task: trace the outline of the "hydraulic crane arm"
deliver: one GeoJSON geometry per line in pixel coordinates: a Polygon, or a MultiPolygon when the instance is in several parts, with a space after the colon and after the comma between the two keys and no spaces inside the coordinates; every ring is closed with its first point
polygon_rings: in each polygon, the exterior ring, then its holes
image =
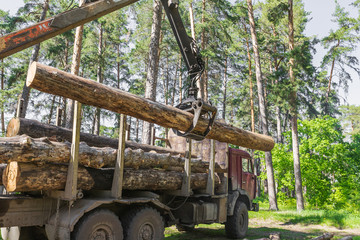
{"type": "Polygon", "coordinates": [[[26,28],[6,35],[0,38],[0,59],[4,58],[22,50],[72,29],[78,26],[86,23],[133,3],[137,2],[139,0],[100,0],[90,3],[78,8],[70,10],[26,28]]]}
{"type": "Polygon", "coordinates": [[[188,89],[188,97],[177,106],[180,109],[194,114],[193,123],[184,133],[174,129],[173,130],[177,135],[198,140],[203,140],[210,131],[214,122],[217,111],[217,108],[197,97],[198,89],[196,82],[199,81],[204,69],[204,64],[199,50],[195,41],[190,37],[187,34],[178,10],[179,0],[161,0],[163,6],[168,18],[172,29],[188,71],[188,76],[190,79],[190,85],[188,89]],[[208,125],[206,130],[202,132],[197,132],[194,130],[200,118],[206,118],[209,120],[208,125]]]}

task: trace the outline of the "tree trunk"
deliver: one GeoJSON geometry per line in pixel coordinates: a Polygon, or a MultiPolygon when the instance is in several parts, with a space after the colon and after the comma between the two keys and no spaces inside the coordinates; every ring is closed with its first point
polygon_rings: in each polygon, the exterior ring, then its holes
{"type": "MultiPolygon", "coordinates": [[[[173,89],[172,93],[171,106],[174,106],[175,102],[176,89],[177,81],[178,74],[180,71],[178,63],[179,60],[177,59],[176,65],[176,69],[173,83],[173,89]]],[[[179,56],[178,57],[179,59],[179,56]]]]}
{"type": "Polygon", "coordinates": [[[139,121],[140,123],[139,119],[136,119],[135,130],[135,142],[138,142],[139,140],[139,121]]]}
{"type": "MultiPolygon", "coordinates": [[[[255,132],[255,123],[254,104],[253,90],[252,73],[252,66],[250,50],[248,38],[246,37],[247,55],[248,59],[249,77],[249,81],[250,87],[249,91],[250,95],[250,104],[251,122],[251,131],[254,132],[255,132]]],[[[246,23],[244,23],[244,29],[246,33],[248,32],[247,30],[246,23]]]]}
{"type": "MultiPolygon", "coordinates": [[[[47,137],[41,138],[32,138],[26,135],[19,136],[0,138],[0,163],[9,163],[13,161],[22,162],[32,162],[40,164],[49,163],[57,164],[68,163],[70,158],[70,151],[71,145],[68,141],[64,143],[51,141],[47,137]]],[[[140,149],[133,150],[128,147],[125,151],[125,168],[139,169],[160,168],[166,170],[171,170],[182,171],[185,161],[185,157],[174,156],[169,153],[163,153],[145,152],[140,149]]],[[[103,148],[94,147],[90,147],[85,143],[81,141],[79,152],[79,164],[84,166],[93,168],[114,167],[117,156],[117,149],[107,147],[103,148]]],[[[201,161],[200,159],[193,159],[191,163],[192,167],[192,172],[197,173],[206,173],[208,169],[208,162],[201,161]]],[[[224,173],[227,169],[222,169],[217,163],[214,171],[224,173]]]]}
{"type": "MultiPolygon", "coordinates": [[[[247,0],[249,21],[250,22],[250,26],[252,41],[253,48],[255,60],[255,64],[257,84],[258,89],[259,107],[260,111],[259,118],[261,122],[261,126],[263,134],[269,135],[268,131],[268,127],[266,113],[266,108],[264,96],[263,85],[263,78],[261,68],[259,49],[257,39],[254,19],[253,12],[252,0],[247,0]]],[[[270,210],[278,210],[276,194],[274,177],[274,173],[272,163],[272,157],[271,152],[265,152],[265,158],[267,174],[268,183],[269,205],[270,210]]]]}
{"type": "MultiPolygon", "coordinates": [[[[24,119],[18,118],[14,118],[9,121],[7,132],[7,137],[12,137],[25,134],[31,137],[36,138],[48,137],[51,139],[55,139],[58,141],[66,141],[71,142],[72,138],[72,130],[52,125],[43,124],[35,120],[24,119]]],[[[118,139],[103,137],[86,133],[80,133],[80,141],[85,142],[90,146],[99,147],[105,147],[118,148],[118,139]]],[[[171,149],[159,147],[136,143],[131,141],[126,141],[125,148],[137,149],[141,149],[146,152],[153,151],[160,153],[169,153],[173,155],[178,155],[183,156],[186,154],[184,152],[176,151],[171,149]]],[[[196,158],[196,155],[192,155],[192,157],[196,158]]]]}
{"type": "MultiPolygon", "coordinates": [[[[197,97],[200,97],[206,101],[207,101],[207,99],[205,100],[205,87],[207,79],[206,64],[206,57],[205,59],[205,69],[202,75],[200,80],[196,83],[198,84],[197,86],[199,89],[200,96],[197,97]]],[[[201,50],[204,51],[206,47],[206,32],[204,26],[203,28],[201,34],[201,50]]],[[[206,0],[202,0],[202,13],[201,20],[201,24],[203,27],[205,23],[206,2],[206,0]]]]}
{"type": "MultiPolygon", "coordinates": [[[[103,75],[102,71],[103,59],[102,55],[103,49],[103,27],[101,23],[99,25],[99,30],[98,49],[98,56],[99,60],[97,68],[97,82],[99,83],[103,83],[103,75]]],[[[96,108],[95,114],[94,129],[94,133],[95,135],[99,135],[100,133],[100,118],[101,110],[100,108],[96,108]]]]}
{"type": "MultiPolygon", "coordinates": [[[[80,101],[85,104],[99,107],[141,119],[168,128],[174,128],[184,132],[193,124],[193,114],[173,107],[142,98],[124,91],[101,84],[94,81],[82,78],[39,63],[34,63],[29,71],[27,82],[28,86],[35,88],[41,91],[59,95],[80,101]]],[[[271,137],[259,134],[249,132],[221,122],[215,121],[207,137],[208,138],[241,146],[260,150],[269,151],[274,147],[274,142],[271,137]]],[[[204,132],[207,128],[209,121],[208,119],[200,118],[194,131],[200,132],[204,132]]]]}
{"type": "Polygon", "coordinates": [[[179,103],[181,103],[183,99],[182,90],[183,90],[182,75],[181,66],[182,68],[182,58],[180,55],[179,60],[179,103]]]}
{"type": "MultiPolygon", "coordinates": [[[[335,64],[335,57],[332,62],[330,74],[329,78],[328,87],[326,92],[325,107],[325,114],[329,114],[329,106],[328,101],[331,89],[332,78],[333,76],[333,72],[335,64]]],[[[340,40],[338,40],[338,42],[335,48],[338,48],[340,44],[340,40]]]]}
{"type": "MultiPolygon", "coordinates": [[[[153,7],[153,19],[151,32],[149,58],[147,69],[147,76],[145,90],[145,98],[149,99],[156,102],[156,88],[158,75],[159,55],[159,48],[160,42],[159,44],[161,25],[161,18],[162,8],[160,0],[154,0],[153,7]]],[[[143,125],[142,140],[142,144],[150,144],[151,140],[151,129],[153,124],[144,121],[143,125]]]]}
{"type": "Polygon", "coordinates": [[[52,118],[55,105],[56,96],[54,95],[52,99],[51,104],[50,110],[48,118],[48,124],[52,124],[51,123],[52,118]]]}
{"type": "Polygon", "coordinates": [[[191,35],[194,40],[196,40],[195,35],[194,17],[193,12],[192,2],[190,2],[189,5],[189,9],[190,21],[191,31],[191,35]]]}
{"type": "MultiPolygon", "coordinates": [[[[0,88],[2,92],[4,89],[4,79],[5,75],[4,64],[4,59],[1,59],[1,83],[0,88]]],[[[1,126],[2,134],[5,135],[5,120],[4,111],[5,110],[1,109],[1,126]]]]}
{"type": "MultiPolygon", "coordinates": [[[[30,88],[24,82],[23,91],[22,89],[21,99],[23,99],[22,105],[20,107],[19,117],[25,118],[27,109],[28,108],[30,93],[30,88]]],[[[32,54],[30,60],[29,67],[32,63],[33,62],[38,60],[38,58],[40,47],[40,42],[33,47],[33,49],[32,54]]],[[[49,0],[44,0],[43,7],[43,9],[40,17],[39,22],[43,21],[46,17],[47,12],[49,7],[49,0]]]]}
{"type": "Polygon", "coordinates": [[[226,113],[226,109],[227,93],[227,56],[225,56],[224,68],[223,85],[223,106],[222,119],[224,119],[225,121],[226,113]]]}
{"type": "MultiPolygon", "coordinates": [[[[67,176],[68,166],[60,164],[50,164],[38,165],[31,163],[25,163],[11,162],[2,173],[3,184],[8,192],[19,191],[30,191],[53,190],[64,190],[67,176]]],[[[183,178],[183,173],[172,171],[146,170],[142,170],[124,169],[123,189],[132,190],[150,190],[154,191],[173,190],[177,190],[181,189],[183,178]]],[[[95,169],[79,166],[78,173],[77,188],[84,190],[96,189],[99,190],[111,190],[114,171],[113,169],[95,169]]],[[[195,190],[200,189],[206,189],[208,174],[204,173],[193,173],[191,176],[191,188],[195,190]]],[[[216,185],[220,186],[220,180],[217,176],[215,180],[216,185]]]]}
{"type": "MultiPolygon", "coordinates": [[[[81,53],[82,44],[83,32],[83,25],[78,26],[76,29],[74,43],[74,47],[72,59],[71,69],[71,73],[77,75],[79,74],[80,65],[81,53]]],[[[66,112],[65,127],[68,128],[72,129],[73,125],[74,109],[74,104],[75,106],[74,100],[70,99],[67,100],[66,112]]],[[[79,6],[83,6],[85,4],[85,0],[79,0],[79,6]]]]}
{"type": "MultiPolygon", "coordinates": [[[[304,202],[302,190],[301,169],[300,165],[299,146],[298,138],[297,119],[297,94],[296,89],[293,89],[290,98],[291,114],[292,142],[293,153],[294,163],[295,185],[296,196],[297,202],[297,210],[300,211],[304,210],[304,202]]],[[[294,37],[293,14],[293,0],[288,0],[289,8],[288,18],[289,38],[289,50],[292,51],[294,50],[294,37]]],[[[291,57],[289,63],[289,70],[290,82],[295,85],[295,78],[293,70],[294,64],[294,58],[291,57]]]]}

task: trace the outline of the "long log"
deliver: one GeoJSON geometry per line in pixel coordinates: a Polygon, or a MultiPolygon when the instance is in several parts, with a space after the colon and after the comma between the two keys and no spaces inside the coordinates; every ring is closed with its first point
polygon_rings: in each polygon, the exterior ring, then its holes
{"type": "MultiPolygon", "coordinates": [[[[47,138],[32,138],[26,135],[11,137],[4,137],[0,138],[0,163],[9,163],[13,161],[22,162],[34,162],[38,164],[49,163],[68,163],[70,158],[70,152],[71,146],[69,142],[61,142],[51,141],[47,138]]],[[[141,149],[133,150],[128,147],[125,151],[125,167],[136,169],[160,168],[166,170],[170,170],[183,171],[184,168],[185,158],[179,156],[175,156],[168,153],[163,153],[145,152],[141,149]]],[[[114,167],[117,155],[117,150],[109,147],[102,148],[90,147],[85,143],[81,141],[79,152],[79,164],[88,167],[96,168],[109,167],[114,167]]],[[[191,163],[193,172],[206,173],[208,169],[208,162],[201,161],[200,159],[192,159],[191,163]]],[[[227,169],[222,169],[217,163],[214,171],[224,173],[227,169]]]]}
{"type": "MultiPolygon", "coordinates": [[[[45,92],[73,99],[86,104],[129,115],[168,128],[173,128],[182,131],[186,131],[192,124],[193,118],[193,114],[181,110],[174,107],[155,102],[103,84],[87,79],[35,62],[29,68],[27,80],[27,86],[45,92]]],[[[215,122],[207,138],[229,143],[236,145],[258,150],[269,151],[274,147],[274,142],[271,137],[246,131],[218,121],[215,122]]],[[[200,118],[194,131],[203,132],[207,127],[208,123],[207,119],[200,118]]]]}
{"type": "MultiPolygon", "coordinates": [[[[67,141],[71,142],[72,138],[72,130],[65,128],[39,122],[39,121],[22,118],[12,118],[9,122],[7,128],[6,137],[11,137],[25,134],[31,137],[35,138],[48,137],[53,139],[54,137],[58,141],[67,141]]],[[[118,139],[108,138],[110,137],[104,137],[87,133],[80,133],[80,141],[85,142],[90,146],[101,147],[105,147],[118,148],[118,139]]],[[[126,148],[137,149],[141,149],[147,152],[152,151],[159,153],[169,153],[175,155],[179,155],[183,156],[186,154],[183,152],[161,147],[138,143],[130,141],[126,141],[125,146],[126,148]]],[[[196,158],[196,155],[193,154],[192,157],[196,158]]]]}
{"type": "MultiPolygon", "coordinates": [[[[3,184],[8,192],[19,191],[61,190],[65,188],[68,165],[63,165],[47,164],[39,166],[32,163],[26,163],[10,162],[7,166],[2,176],[3,184]]],[[[183,173],[171,171],[147,170],[141,170],[125,169],[124,174],[123,189],[132,190],[151,190],[155,191],[172,190],[179,190],[182,185],[183,173]]],[[[103,190],[109,190],[111,187],[114,169],[95,169],[79,166],[78,173],[78,189],[88,190],[92,189],[103,190]]],[[[191,175],[191,186],[194,190],[206,188],[208,174],[204,173],[197,173],[191,175]]],[[[220,181],[217,176],[215,183],[219,187],[220,181]]]]}

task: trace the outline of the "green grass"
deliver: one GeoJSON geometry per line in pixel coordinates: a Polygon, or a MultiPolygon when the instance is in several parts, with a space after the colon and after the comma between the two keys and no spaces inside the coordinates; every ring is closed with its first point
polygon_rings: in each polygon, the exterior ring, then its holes
{"type": "Polygon", "coordinates": [[[249,212],[249,218],[270,219],[277,221],[285,222],[283,224],[291,224],[314,225],[319,225],[330,226],[335,227],[341,229],[347,228],[354,229],[360,229],[360,214],[349,213],[345,211],[315,210],[305,210],[301,212],[294,210],[278,211],[278,212],[262,210],[258,212],[249,212]]]}

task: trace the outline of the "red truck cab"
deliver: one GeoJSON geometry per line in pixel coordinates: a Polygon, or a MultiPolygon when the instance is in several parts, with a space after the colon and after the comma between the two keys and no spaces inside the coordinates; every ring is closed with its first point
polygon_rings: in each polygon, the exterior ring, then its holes
{"type": "Polygon", "coordinates": [[[256,196],[257,177],[254,172],[254,167],[251,156],[248,152],[238,149],[229,148],[229,166],[228,170],[229,176],[228,175],[229,181],[229,191],[242,190],[248,197],[251,202],[256,196]]]}

